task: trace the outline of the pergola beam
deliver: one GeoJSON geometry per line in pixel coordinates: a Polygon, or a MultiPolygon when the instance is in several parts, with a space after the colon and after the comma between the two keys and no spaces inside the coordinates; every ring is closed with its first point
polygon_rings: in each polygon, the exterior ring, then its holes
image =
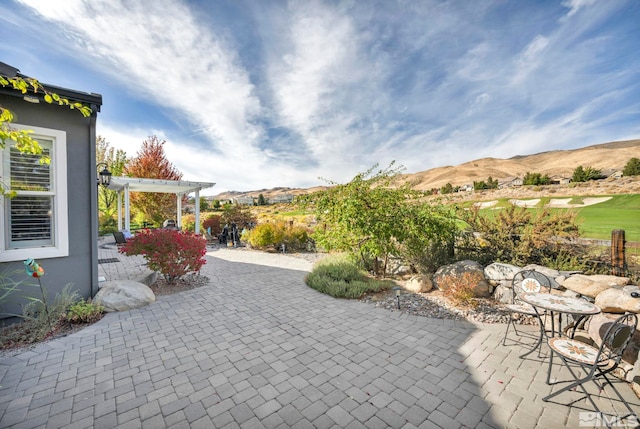
{"type": "Polygon", "coordinates": [[[216,183],[206,182],[176,181],[172,180],[152,179],[125,177],[112,177],[108,189],[118,192],[118,228],[122,229],[121,195],[124,194],[125,215],[124,222],[124,229],[130,230],[130,192],[172,193],[176,195],[178,217],[176,220],[178,227],[181,227],[182,196],[195,192],[195,222],[196,228],[199,224],[200,212],[200,207],[199,194],[200,190],[213,187],[216,183]]]}

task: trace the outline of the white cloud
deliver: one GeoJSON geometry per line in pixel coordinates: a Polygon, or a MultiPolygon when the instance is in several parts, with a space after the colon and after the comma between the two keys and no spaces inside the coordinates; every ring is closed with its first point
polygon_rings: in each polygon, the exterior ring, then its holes
{"type": "Polygon", "coordinates": [[[537,35],[516,58],[516,69],[512,79],[511,80],[511,85],[519,85],[541,65],[546,63],[544,55],[545,50],[549,44],[549,39],[541,35],[537,35]]]}
{"type": "Polygon", "coordinates": [[[58,2],[43,0],[21,0],[44,17],[61,25],[66,31],[79,55],[89,55],[97,70],[108,74],[135,93],[144,93],[147,99],[163,105],[179,119],[197,125],[222,149],[232,147],[243,151],[248,156],[259,157],[254,148],[263,130],[253,123],[261,108],[246,70],[239,66],[235,52],[226,47],[223,40],[215,38],[215,33],[200,24],[190,10],[178,1],[168,0],[149,2],[116,2],[104,0],[85,2],[79,0],[58,2]]]}
{"type": "Polygon", "coordinates": [[[355,66],[357,54],[357,38],[350,19],[335,10],[315,1],[307,3],[297,2],[291,6],[288,31],[283,32],[288,41],[282,45],[288,49],[284,52],[279,52],[279,57],[271,58],[269,69],[269,80],[275,96],[274,102],[277,115],[281,124],[299,133],[303,143],[318,159],[331,154],[345,143],[346,130],[353,120],[344,111],[340,101],[341,96],[339,92],[358,80],[361,73],[355,66]]]}
{"type": "Polygon", "coordinates": [[[566,16],[570,17],[574,15],[581,9],[589,6],[597,2],[595,0],[566,0],[561,4],[569,9],[566,16]]]}
{"type": "MultiPolygon", "coordinates": [[[[214,191],[259,189],[275,186],[312,186],[323,183],[318,176],[342,182],[378,163],[384,166],[394,159],[412,172],[487,156],[505,157],[553,148],[628,137],[638,128],[637,85],[634,73],[640,60],[629,54],[615,56],[631,27],[629,22],[606,26],[628,3],[571,0],[563,3],[566,9],[532,3],[512,14],[493,3],[389,2],[334,2],[294,0],[287,2],[249,2],[243,5],[239,22],[254,22],[256,26],[237,33],[236,4],[221,9],[230,14],[208,22],[206,15],[216,8],[207,2],[194,4],[181,0],[158,0],[153,2],[20,0],[64,31],[65,39],[49,44],[52,49],[107,78],[109,89],[98,124],[113,136],[111,143],[126,142],[131,156],[150,133],[165,137],[168,157],[190,180],[218,182],[214,191]],[[128,98],[150,108],[120,125],[110,115],[114,99],[124,88],[128,98]],[[170,118],[165,127],[160,118],[170,118]]],[[[43,21],[14,16],[8,22],[15,29],[23,18],[31,30],[43,21]]],[[[48,25],[47,35],[55,38],[55,25],[48,25]]]]}

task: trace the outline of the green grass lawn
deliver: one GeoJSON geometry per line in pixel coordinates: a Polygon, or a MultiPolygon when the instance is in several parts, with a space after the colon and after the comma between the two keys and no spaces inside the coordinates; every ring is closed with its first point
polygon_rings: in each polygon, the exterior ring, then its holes
{"type": "MultiPolygon", "coordinates": [[[[640,241],[640,194],[623,194],[621,195],[612,195],[610,200],[605,202],[574,209],[577,213],[577,220],[583,238],[604,239],[611,239],[611,230],[620,229],[625,230],[625,237],[627,241],[640,241]]],[[[506,198],[498,199],[497,204],[482,211],[489,215],[495,213],[495,209],[505,207],[510,204],[506,198]]],[[[587,196],[576,196],[572,197],[568,196],[564,198],[572,198],[570,204],[581,204],[587,196]]],[[[550,197],[542,197],[540,201],[533,210],[539,210],[550,201],[550,197]]],[[[554,210],[568,210],[566,209],[550,209],[554,210]]],[[[521,200],[528,200],[526,197],[521,200]]]]}
{"type": "Polygon", "coordinates": [[[625,230],[625,237],[627,241],[640,241],[640,195],[636,194],[628,195],[614,195],[612,199],[608,201],[578,209],[578,219],[581,229],[581,235],[586,238],[611,239],[611,230],[618,229],[625,230]]]}

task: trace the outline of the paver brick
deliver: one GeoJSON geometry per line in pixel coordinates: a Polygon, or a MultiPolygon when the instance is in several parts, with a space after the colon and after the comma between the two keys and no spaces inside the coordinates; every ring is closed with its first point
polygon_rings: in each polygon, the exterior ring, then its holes
{"type": "MultiPolygon", "coordinates": [[[[501,347],[504,325],[477,324],[419,317],[322,295],[304,286],[305,271],[253,264],[264,257],[296,265],[301,260],[284,256],[232,250],[229,255],[252,258],[252,264],[231,262],[209,256],[202,273],[211,279],[209,285],[181,294],[161,297],[152,305],[125,312],[107,314],[101,321],[69,337],[57,339],[0,362],[0,427],[41,427],[65,424],[70,427],[203,427],[317,427],[407,427],[526,427],[533,421],[553,423],[578,422],[578,414],[564,405],[542,404],[540,398],[551,390],[544,382],[546,360],[520,359],[521,347],[501,347]]],[[[123,263],[99,265],[99,269],[123,267],[128,258],[113,250],[123,263]]]]}

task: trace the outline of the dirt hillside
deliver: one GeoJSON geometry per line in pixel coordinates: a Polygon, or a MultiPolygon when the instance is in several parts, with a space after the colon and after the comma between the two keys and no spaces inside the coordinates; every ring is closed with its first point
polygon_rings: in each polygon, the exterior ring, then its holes
{"type": "MultiPolygon", "coordinates": [[[[479,159],[454,166],[446,166],[401,176],[401,179],[411,181],[417,190],[427,190],[441,187],[449,183],[455,186],[472,185],[474,181],[486,180],[489,176],[498,180],[516,177],[522,177],[528,172],[571,178],[576,167],[581,166],[604,170],[621,170],[632,157],[640,158],[640,139],[634,140],[605,143],[572,150],[558,150],[529,155],[516,156],[508,159],[490,158],[479,159]]],[[[257,197],[261,193],[267,200],[283,194],[297,195],[309,193],[322,189],[322,187],[304,189],[280,187],[246,192],[224,192],[212,198],[221,200],[246,196],[257,197]]],[[[601,193],[640,193],[640,187],[637,180],[613,181],[598,181],[601,193]],[[626,190],[629,186],[636,190],[626,190]]]]}

